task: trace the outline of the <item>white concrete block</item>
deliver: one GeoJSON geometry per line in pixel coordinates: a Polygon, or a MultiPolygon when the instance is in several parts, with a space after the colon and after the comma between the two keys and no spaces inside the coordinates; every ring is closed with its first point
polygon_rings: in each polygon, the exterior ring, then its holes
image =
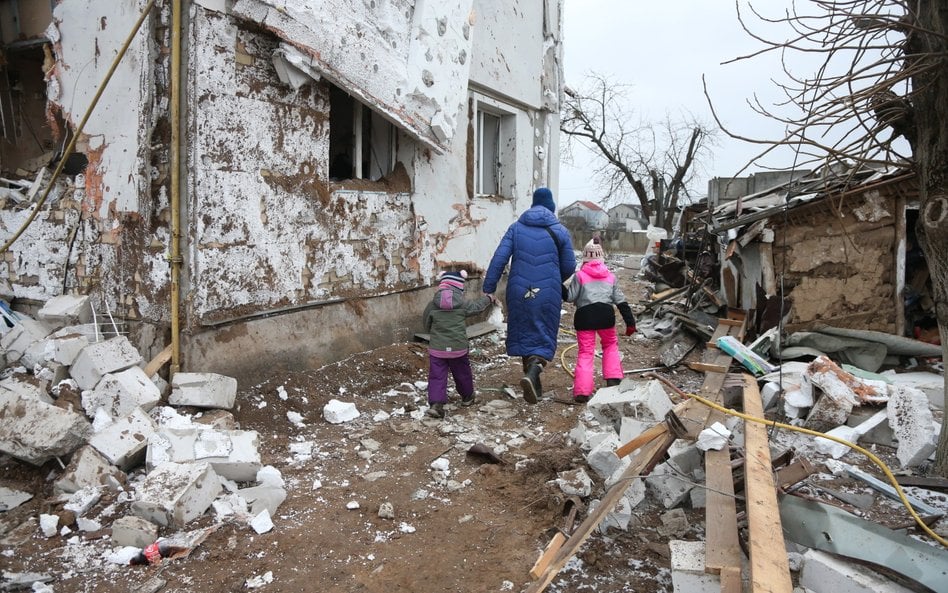
{"type": "Polygon", "coordinates": [[[131,506],[131,511],[136,515],[164,527],[172,526],[180,528],[201,515],[208,509],[222,489],[220,480],[209,463],[197,463],[181,464],[166,462],[151,471],[137,490],[139,497],[131,506]]]}
{"type": "Polygon", "coordinates": [[[59,328],[69,325],[89,324],[92,320],[92,307],[89,297],[84,295],[60,295],[49,299],[37,313],[37,318],[52,327],[59,328]]]}
{"type": "Polygon", "coordinates": [[[231,409],[235,403],[237,388],[237,382],[234,378],[214,373],[176,373],[172,378],[172,392],[169,398],[169,405],[191,406],[210,408],[231,409]]]}
{"type": "Polygon", "coordinates": [[[41,401],[48,404],[52,404],[54,400],[36,380],[33,376],[29,375],[16,374],[0,381],[0,389],[5,389],[25,398],[41,401]]]}
{"type": "Polygon", "coordinates": [[[156,424],[142,409],[135,409],[130,415],[118,419],[95,434],[89,439],[89,443],[112,464],[126,471],[140,464],[144,461],[148,439],[156,430],[156,424]]]}
{"type": "MultiPolygon", "coordinates": [[[[632,507],[628,498],[622,496],[616,503],[611,511],[607,513],[600,523],[597,527],[600,533],[606,534],[610,528],[627,531],[632,515],[632,507]]],[[[593,506],[590,510],[594,510],[598,504],[593,506]]]]}
{"type": "Polygon", "coordinates": [[[694,487],[690,492],[690,505],[692,509],[706,508],[707,491],[704,487],[694,487]]]}
{"type": "Polygon", "coordinates": [[[51,333],[51,328],[45,323],[23,316],[14,327],[0,338],[0,347],[6,352],[7,362],[12,363],[19,360],[31,345],[44,339],[51,333]]]}
{"type": "Polygon", "coordinates": [[[57,332],[43,341],[44,347],[44,355],[47,360],[59,363],[68,366],[72,365],[82,350],[90,344],[89,339],[84,335],[76,333],[68,333],[60,336],[57,332]]]}
{"type": "Polygon", "coordinates": [[[118,372],[139,365],[142,361],[142,357],[125,336],[118,336],[104,341],[90,344],[81,350],[72,365],[70,373],[81,389],[86,390],[94,388],[104,375],[118,372]]]}
{"type": "Polygon", "coordinates": [[[276,512],[279,507],[285,500],[287,496],[287,492],[284,488],[271,486],[256,486],[237,490],[237,494],[247,502],[250,510],[250,514],[255,516],[264,511],[268,512],[270,516],[276,516],[276,512]]]}
{"type": "Polygon", "coordinates": [[[84,415],[48,404],[41,401],[21,396],[7,390],[0,390],[0,450],[26,462],[36,465],[41,465],[52,458],[70,454],[87,441],[92,431],[91,426],[84,415]]]}
{"type": "Polygon", "coordinates": [[[348,402],[344,402],[334,399],[330,399],[328,403],[323,408],[323,415],[327,422],[334,424],[344,423],[354,419],[360,415],[354,403],[348,402]]]}
{"type": "Polygon", "coordinates": [[[573,470],[569,470],[558,473],[555,482],[562,492],[567,495],[574,495],[582,497],[588,497],[592,491],[592,480],[582,468],[578,468],[573,470]]]}
{"type": "MultiPolygon", "coordinates": [[[[896,447],[894,431],[889,427],[887,416],[885,420],[864,434],[859,438],[859,442],[865,444],[878,444],[894,448],[896,447]]],[[[846,425],[854,427],[864,422],[870,418],[877,412],[877,408],[862,407],[854,409],[847,420],[846,425]]]]}
{"type": "Polygon", "coordinates": [[[908,385],[916,388],[925,393],[933,407],[937,409],[945,409],[944,377],[940,374],[929,372],[919,372],[897,373],[893,371],[887,371],[881,374],[891,381],[893,385],[908,385]]]}
{"type": "Polygon", "coordinates": [[[173,428],[169,427],[155,433],[149,438],[146,456],[146,468],[151,470],[165,462],[186,463],[200,461],[211,463],[218,475],[227,479],[241,482],[254,480],[262,467],[258,446],[259,437],[257,431],[222,431],[209,428],[173,428]]]}
{"type": "Polygon", "coordinates": [[[668,457],[668,462],[681,473],[691,475],[697,469],[703,467],[703,454],[696,446],[693,442],[683,439],[676,439],[669,448],[667,453],[668,457]]]}
{"type": "Polygon", "coordinates": [[[586,455],[586,460],[590,468],[602,478],[607,478],[613,474],[620,465],[620,460],[615,452],[619,445],[618,438],[613,432],[608,437],[603,440],[586,455]]]}
{"type": "Polygon", "coordinates": [[[937,435],[934,418],[927,397],[921,390],[905,385],[900,385],[893,388],[887,408],[888,423],[893,430],[898,443],[897,456],[902,467],[913,467],[923,462],[935,451],[937,444],[937,435]]]}
{"type": "Polygon", "coordinates": [[[655,421],[643,421],[628,417],[623,417],[620,422],[619,435],[619,439],[620,443],[624,444],[629,442],[636,437],[655,424],[655,421]]]}
{"type": "Polygon", "coordinates": [[[117,519],[112,523],[111,530],[111,538],[114,545],[119,546],[132,546],[138,548],[143,548],[155,542],[158,536],[158,526],[155,524],[140,517],[132,515],[127,515],[117,519]]]}
{"type": "Polygon", "coordinates": [[[911,590],[893,582],[868,568],[818,550],[810,549],[804,555],[804,563],[800,579],[800,584],[816,593],[909,593],[911,590]]]}
{"type": "Polygon", "coordinates": [[[651,474],[645,478],[647,489],[665,508],[672,508],[681,504],[689,494],[694,485],[685,481],[665,462],[655,467],[651,474]]]}
{"type": "Polygon", "coordinates": [[[135,408],[140,408],[147,412],[156,406],[160,400],[160,394],[159,390],[140,367],[135,366],[119,372],[106,374],[91,391],[84,391],[82,395],[82,405],[87,415],[93,416],[98,408],[103,408],[113,418],[123,417],[131,413],[135,408]]]}
{"type": "Polygon", "coordinates": [[[61,492],[71,493],[86,487],[92,487],[113,486],[124,483],[126,479],[125,473],[113,466],[99,453],[91,446],[86,445],[78,449],[72,456],[71,460],[61,475],[54,483],[54,487],[61,492]]]}
{"type": "Polygon", "coordinates": [[[669,544],[671,559],[672,581],[674,593],[720,593],[720,580],[718,576],[705,573],[705,541],[693,541],[671,540],[669,544]]]}
{"type": "Polygon", "coordinates": [[[673,406],[661,383],[655,379],[646,382],[624,379],[618,386],[599,389],[594,397],[587,405],[587,410],[597,419],[605,425],[611,425],[616,432],[620,431],[622,418],[628,417],[643,421],[660,421],[673,406]]]}

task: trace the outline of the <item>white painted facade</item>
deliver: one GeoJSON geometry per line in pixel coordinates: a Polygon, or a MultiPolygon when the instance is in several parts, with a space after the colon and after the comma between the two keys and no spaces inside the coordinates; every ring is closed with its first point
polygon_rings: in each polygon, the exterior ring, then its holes
{"type": "MultiPolygon", "coordinates": [[[[558,185],[558,109],[561,83],[560,0],[534,2],[503,0],[294,0],[201,0],[186,4],[183,109],[182,237],[183,247],[182,312],[186,370],[231,372],[220,365],[235,358],[294,357],[309,364],[403,337],[412,331],[438,269],[459,266],[482,271],[506,227],[528,206],[535,187],[558,185]],[[477,191],[478,155],[485,154],[478,112],[499,123],[491,191],[477,191]],[[348,150],[362,166],[363,179],[331,178],[333,147],[352,140],[348,150]],[[294,327],[332,328],[333,336],[288,345],[260,343],[280,340],[291,317],[294,327]],[[358,116],[338,120],[340,100],[358,116]],[[364,319],[350,318],[352,301],[364,319]],[[386,175],[368,177],[372,166],[386,175]]],[[[63,179],[64,188],[5,255],[0,277],[4,299],[43,301],[64,291],[91,295],[96,305],[134,323],[142,352],[163,348],[170,314],[168,140],[170,13],[155,8],[132,43],[76,145],[89,161],[85,174],[63,179]]],[[[55,61],[46,76],[48,103],[74,129],[145,3],[139,0],[61,0],[46,33],[55,61]]],[[[0,239],[8,239],[26,216],[25,210],[0,209],[0,239]]]]}

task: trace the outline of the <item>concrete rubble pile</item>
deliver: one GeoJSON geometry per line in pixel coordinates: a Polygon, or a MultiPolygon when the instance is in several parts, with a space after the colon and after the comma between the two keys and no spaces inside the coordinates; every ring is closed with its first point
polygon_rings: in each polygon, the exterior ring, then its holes
{"type": "MultiPolygon", "coordinates": [[[[910,470],[933,460],[944,399],[942,376],[935,373],[873,374],[844,369],[823,355],[808,363],[788,362],[779,371],[758,378],[765,408],[784,413],[789,423],[828,433],[864,446],[885,446],[894,451],[901,470],[910,470]]],[[[690,526],[684,510],[703,508],[706,500],[704,452],[710,449],[743,449],[743,421],[729,415],[723,423],[712,423],[693,441],[679,438],[670,446],[665,460],[644,477],[632,480],[622,498],[597,527],[603,534],[612,529],[631,531],[640,525],[641,515],[654,512],[662,519],[657,533],[669,538],[675,592],[720,591],[719,576],[707,574],[704,564],[705,541],[684,541],[681,537],[702,537],[702,526],[690,526]]],[[[630,463],[628,457],[619,458],[615,451],[664,419],[674,405],[660,381],[626,378],[619,386],[602,388],[594,395],[569,437],[582,448],[593,480],[582,468],[561,473],[555,483],[566,496],[590,497],[595,490],[594,481],[600,481],[607,491],[630,463]]],[[[863,565],[787,540],[787,551],[792,571],[798,575],[800,592],[861,591],[908,591],[896,583],[863,565]]],[[[832,440],[785,432],[771,441],[771,448],[805,454],[814,465],[807,473],[831,480],[835,477],[864,479],[863,489],[871,493],[875,487],[889,497],[884,485],[872,487],[866,473],[840,460],[851,449],[832,440]]],[[[908,496],[918,511],[930,517],[948,512],[944,497],[927,490],[938,502],[933,505],[908,496]]],[[[590,511],[599,501],[590,501],[590,511]]]]}
{"type": "MultiPolygon", "coordinates": [[[[48,300],[34,319],[21,313],[6,313],[7,323],[0,322],[3,367],[0,382],[0,452],[38,467],[56,459],[57,463],[49,478],[58,497],[47,502],[56,511],[40,515],[38,528],[48,537],[68,537],[73,530],[95,531],[111,527],[111,544],[125,551],[114,556],[117,563],[126,563],[139,549],[155,542],[160,534],[173,534],[214,508],[218,521],[236,520],[261,533],[274,527],[270,519],[287,495],[277,469],[261,466],[257,432],[240,430],[229,410],[236,404],[237,380],[212,373],[175,373],[170,386],[158,374],[146,375],[146,362],[125,336],[104,337],[97,330],[88,296],[61,296],[48,300]],[[92,516],[105,500],[128,504],[109,505],[110,512],[92,516]]],[[[38,527],[5,525],[4,532],[35,531],[38,527]]]]}

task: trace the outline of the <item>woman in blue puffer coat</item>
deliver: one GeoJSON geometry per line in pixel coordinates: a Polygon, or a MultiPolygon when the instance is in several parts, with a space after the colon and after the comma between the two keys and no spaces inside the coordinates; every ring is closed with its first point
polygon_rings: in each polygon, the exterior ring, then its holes
{"type": "Polygon", "coordinates": [[[506,346],[508,355],[522,357],[524,374],[521,384],[525,400],[534,404],[542,393],[539,373],[555,354],[562,306],[562,284],[575,273],[576,262],[570,236],[567,230],[556,218],[552,192],[547,188],[538,188],[533,195],[532,207],[525,212],[507,230],[491,259],[483,284],[484,293],[492,295],[508,262],[510,267],[506,291],[506,302],[508,314],[506,346]]]}

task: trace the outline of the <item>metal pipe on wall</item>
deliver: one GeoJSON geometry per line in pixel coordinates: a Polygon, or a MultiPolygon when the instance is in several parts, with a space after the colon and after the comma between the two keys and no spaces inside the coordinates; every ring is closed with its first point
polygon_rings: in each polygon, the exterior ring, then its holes
{"type": "Polygon", "coordinates": [[[181,361],[180,326],[180,281],[183,259],[181,255],[180,192],[180,169],[181,165],[180,134],[181,123],[180,119],[181,83],[181,34],[182,20],[181,16],[182,6],[181,0],[172,0],[171,57],[171,90],[170,120],[171,130],[170,165],[171,251],[170,255],[171,273],[171,287],[170,304],[172,353],[169,380],[180,370],[181,361]]]}

